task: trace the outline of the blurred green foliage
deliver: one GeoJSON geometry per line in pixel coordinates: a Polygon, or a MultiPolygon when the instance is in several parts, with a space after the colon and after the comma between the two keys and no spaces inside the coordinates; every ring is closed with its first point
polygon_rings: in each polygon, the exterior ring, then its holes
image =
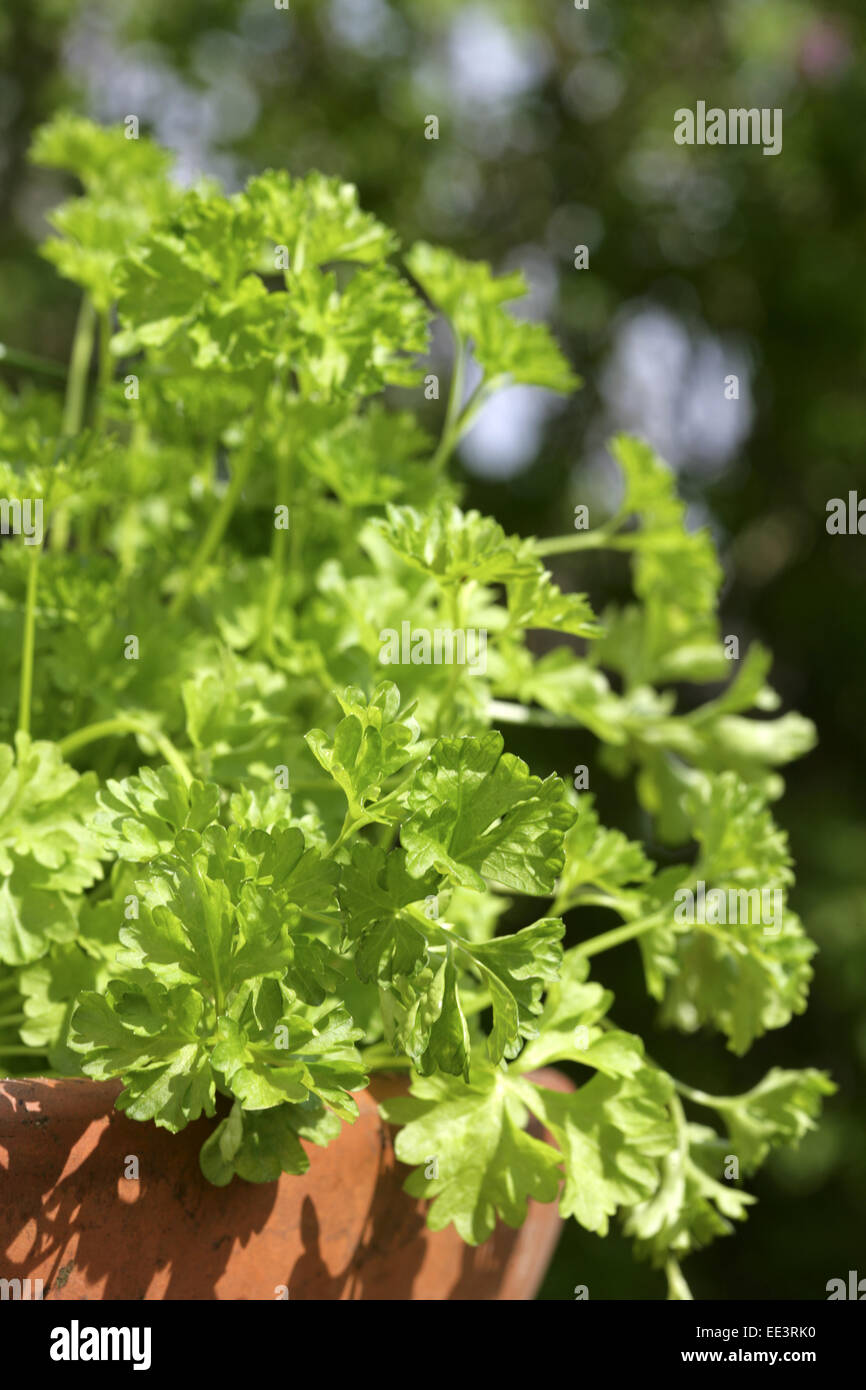
{"type": "MultiPolygon", "coordinates": [[[[604,516],[615,504],[597,442],[615,426],[642,430],[678,467],[683,493],[716,532],[726,573],[723,632],[767,639],[776,656],[773,686],[819,725],[820,749],[791,770],[780,812],[798,862],[797,908],[821,949],[809,1012],[738,1063],[715,1037],[664,1035],[657,1060],[720,1091],[742,1089],[771,1065],[827,1067],[840,1086],[821,1129],[796,1151],[773,1159],[755,1185],[761,1204],[736,1237],[689,1263],[695,1297],[823,1298],[827,1281],[864,1262],[855,1234],[866,1225],[866,814],[864,808],[866,649],[864,538],[827,536],[825,503],[866,484],[862,462],[866,203],[866,70],[860,60],[866,20],[860,0],[746,0],[589,2],[516,0],[292,0],[289,11],[255,0],[6,0],[0,21],[0,342],[61,362],[66,360],[78,302],[33,248],[45,234],[43,215],[61,192],[56,175],[24,162],[34,128],[62,103],[109,121],[131,113],[178,153],[179,174],[188,183],[205,171],[233,182],[266,167],[334,172],[359,184],[363,204],[410,240],[424,238],[506,269],[522,264],[585,388],[562,409],[514,417],[526,442],[497,473],[496,448],[466,449],[471,504],[494,513],[508,530],[543,533],[567,530],[577,502],[604,516]],[[711,105],[783,108],[784,150],[772,159],[755,147],[685,148],[673,144],[673,112],[700,99],[711,105]],[[741,400],[724,401],[723,378],[730,371],[741,377],[741,400]],[[589,249],[589,270],[573,268],[578,244],[589,249]],[[439,117],[439,140],[424,139],[429,115],[439,117]]],[[[624,1237],[599,1241],[570,1225],[541,1297],[570,1299],[575,1284],[588,1283],[591,1297],[661,1297],[659,1277],[632,1262],[624,1237]]],[[[636,950],[627,947],[604,958],[600,977],[617,992],[617,1015],[638,1032],[651,1024],[636,950]]],[[[510,740],[538,771],[567,774],[584,759],[579,738],[534,729],[510,740]]],[[[613,788],[599,808],[605,821],[637,832],[630,803],[613,788]]],[[[555,564],[563,587],[585,588],[583,561],[575,555],[555,564]]],[[[625,588],[625,571],[614,555],[602,565],[606,596],[625,588]]],[[[29,374],[6,359],[3,378],[24,391],[29,374]]]]}

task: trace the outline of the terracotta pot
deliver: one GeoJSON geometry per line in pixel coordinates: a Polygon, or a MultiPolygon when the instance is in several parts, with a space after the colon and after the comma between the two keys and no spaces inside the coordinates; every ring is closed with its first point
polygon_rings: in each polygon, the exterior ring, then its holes
{"type": "MultiPolygon", "coordinates": [[[[277,1183],[251,1184],[235,1178],[227,1188],[211,1187],[199,1172],[198,1151],[213,1122],[197,1121],[179,1135],[130,1120],[112,1107],[120,1085],[77,1080],[0,1080],[0,1279],[41,1280],[45,1299],[270,1300],[286,1295],[293,1300],[524,1300],[533,1298],[544,1275],[561,1227],[555,1204],[530,1203],[526,1223],[517,1232],[500,1224],[484,1246],[468,1248],[452,1228],[432,1234],[424,1224],[424,1205],[401,1191],[408,1170],[395,1159],[391,1129],[382,1122],[375,1101],[405,1088],[401,1078],[376,1077],[370,1093],[359,1095],[360,1115],[327,1149],[306,1146],[312,1163],[304,1177],[283,1175],[277,1183]],[[139,1181],[124,1177],[130,1154],[138,1157],[139,1181]]],[[[571,1082],[548,1069],[537,1076],[547,1087],[569,1091],[571,1082]]]]}

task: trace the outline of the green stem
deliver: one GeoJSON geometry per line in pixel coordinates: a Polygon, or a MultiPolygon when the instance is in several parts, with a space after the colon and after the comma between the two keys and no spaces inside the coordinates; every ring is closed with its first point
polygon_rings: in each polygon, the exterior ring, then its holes
{"type": "Polygon", "coordinates": [[[29,560],[27,582],[24,627],[22,643],[21,666],[19,689],[19,707],[18,728],[20,732],[29,733],[30,727],[35,636],[35,618],[37,585],[39,564],[42,548],[41,544],[32,548],[29,560]]]}
{"type": "Polygon", "coordinates": [[[110,309],[99,313],[98,391],[96,413],[97,421],[101,418],[107,392],[111,383],[113,374],[113,362],[110,350],[110,344],[112,333],[110,309]]]}
{"type": "Polygon", "coordinates": [[[361,817],[353,820],[351,812],[347,810],[342,827],[336,839],[326,852],[326,857],[333,856],[351,834],[363,824],[369,823],[361,817]]]}
{"type": "Polygon", "coordinates": [[[28,1045],[24,1044],[7,1045],[0,1043],[0,1056],[48,1056],[47,1050],[36,1046],[32,1047],[28,1045]]]}
{"type": "Polygon", "coordinates": [[[83,424],[87,378],[94,347],[96,312],[90,296],[86,295],[82,300],[77,321],[71,356],[61,429],[64,434],[73,436],[79,433],[83,424]]]}
{"type": "Polygon", "coordinates": [[[576,729],[582,727],[578,720],[565,716],[561,716],[545,710],[532,708],[513,702],[493,699],[488,702],[487,713],[492,721],[543,728],[576,729]]]}
{"type": "Polygon", "coordinates": [[[658,925],[661,919],[661,913],[655,913],[596,936],[575,946],[575,953],[585,957],[591,957],[636,937],[658,925]]]}
{"type": "Polygon", "coordinates": [[[166,762],[176,770],[188,787],[193,779],[192,773],[184,757],[168,737],[142,720],[122,716],[88,725],[59,741],[60,752],[66,757],[90,743],[103,738],[127,734],[142,734],[153,741],[166,762]]]}
{"type": "Polygon", "coordinates": [[[737,1098],[711,1095],[701,1090],[691,1087],[684,1083],[674,1080],[675,1089],[687,1099],[703,1107],[718,1110],[723,1110],[737,1105],[737,1098]]]}
{"type": "MultiPolygon", "coordinates": [[[[271,568],[258,643],[266,655],[273,655],[273,629],[283,585],[286,558],[291,526],[288,530],[275,528],[271,548],[271,568]]],[[[281,447],[277,459],[277,505],[288,505],[288,496],[290,488],[290,461],[285,449],[281,447]]]]}
{"type": "Polygon", "coordinates": [[[0,342],[0,362],[5,362],[10,365],[57,378],[65,379],[67,375],[67,369],[63,363],[53,361],[26,351],[12,348],[0,342]]]}
{"type": "MultiPolygon", "coordinates": [[[[70,358],[61,426],[61,434],[67,437],[79,435],[84,422],[87,382],[94,346],[97,312],[89,295],[85,295],[81,301],[70,358]]],[[[69,515],[67,507],[61,506],[55,509],[52,519],[50,542],[52,553],[60,553],[66,549],[69,538],[69,515]]]]}
{"type": "Polygon", "coordinates": [[[301,911],[301,916],[325,926],[329,927],[340,926],[342,919],[338,916],[329,916],[304,907],[301,911]]]}
{"type": "Polygon", "coordinates": [[[358,827],[378,821],[379,815],[382,809],[399,798],[413,781],[418,767],[425,759],[415,758],[405,765],[400,771],[405,773],[395,787],[378,801],[370,808],[371,814],[358,822],[358,827]]]}
{"type": "Polygon", "coordinates": [[[213,515],[196,553],[187,568],[183,584],[174,597],[169,607],[170,616],[176,617],[182,612],[197,587],[203,570],[221,542],[241,495],[253,462],[263,401],[263,396],[253,417],[244,446],[237,454],[229,484],[216,511],[213,515]]]}
{"type": "Polygon", "coordinates": [[[465,378],[466,358],[466,346],[462,335],[455,330],[455,356],[444,423],[439,443],[431,461],[431,466],[435,469],[441,468],[447,461],[458,439],[458,419],[463,398],[465,378]]]}
{"type": "MultiPolygon", "coordinates": [[[[220,965],[220,951],[213,929],[213,917],[209,910],[206,915],[205,928],[210,953],[217,1024],[225,1009],[225,995],[222,981],[220,965]]],[[[203,902],[207,901],[206,890],[206,884],[198,863],[194,862],[192,871],[199,893],[199,901],[203,902]]]]}
{"type": "MultiPolygon", "coordinates": [[[[447,730],[451,715],[455,705],[461,677],[461,667],[453,661],[437,712],[436,732],[441,733],[447,730]]],[[[458,581],[449,585],[443,597],[443,616],[454,633],[462,628],[462,588],[458,581]]]]}
{"type": "Polygon", "coordinates": [[[557,916],[563,912],[586,906],[599,906],[617,911],[618,905],[608,892],[603,891],[579,890],[577,894],[560,897],[556,896],[552,909],[552,915],[557,916]]]}
{"type": "Polygon", "coordinates": [[[555,537],[537,539],[532,542],[530,547],[536,555],[541,556],[558,554],[576,551],[600,549],[629,550],[634,548],[641,538],[636,534],[614,535],[607,525],[592,531],[582,531],[555,537]]]}
{"type": "Polygon", "coordinates": [[[390,824],[387,821],[380,826],[380,830],[378,843],[380,848],[389,853],[394,846],[400,828],[399,823],[396,821],[390,824]]]}
{"type": "MultiPolygon", "coordinates": [[[[424,760],[419,758],[411,761],[407,766],[409,770],[394,789],[366,810],[362,808],[354,818],[351,809],[347,810],[342,827],[336,839],[326,852],[331,857],[351,835],[371,824],[380,823],[388,827],[390,823],[381,821],[381,811],[400,796],[412,782],[418,765],[424,760]]],[[[395,834],[398,827],[396,824],[394,828],[395,834]]]]}
{"type": "Polygon", "coordinates": [[[15,1026],[27,1021],[27,1016],[22,1012],[0,1015],[0,1028],[15,1026]]]}
{"type": "Polygon", "coordinates": [[[0,980],[0,993],[10,990],[16,990],[18,983],[16,976],[10,976],[10,977],[0,980]]]}
{"type": "Polygon", "coordinates": [[[672,1256],[666,1261],[665,1267],[668,1289],[668,1299],[679,1301],[693,1301],[693,1296],[677,1259],[672,1256]]]}
{"type": "Polygon", "coordinates": [[[380,1070],[378,1071],[405,1070],[410,1069],[412,1065],[411,1059],[393,1054],[385,1043],[377,1043],[361,1050],[362,1063],[366,1071],[380,1070]]]}

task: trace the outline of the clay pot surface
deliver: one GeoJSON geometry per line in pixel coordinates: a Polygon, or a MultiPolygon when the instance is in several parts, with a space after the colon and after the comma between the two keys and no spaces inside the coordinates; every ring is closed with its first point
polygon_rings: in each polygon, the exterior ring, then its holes
{"type": "MultiPolygon", "coordinates": [[[[177,1135],[131,1120],[112,1107],[121,1085],[83,1080],[0,1080],[0,1279],[42,1280],[42,1298],[62,1300],[273,1300],[287,1295],[291,1300],[527,1300],[536,1295],[562,1226],[555,1205],[530,1201],[527,1219],[518,1231],[501,1224],[480,1248],[466,1246],[452,1226],[434,1234],[424,1224],[425,1205],[401,1190],[409,1170],[395,1159],[392,1129],[381,1120],[375,1100],[405,1091],[404,1079],[379,1076],[359,1099],[360,1117],[325,1149],[305,1144],[312,1164],[304,1176],[283,1175],[277,1183],[253,1184],[235,1178],[227,1188],[215,1188],[201,1176],[197,1155],[214,1122],[201,1119],[177,1135]],[[131,1156],[138,1158],[139,1180],[124,1177],[131,1156]]],[[[534,1078],[551,1089],[571,1090],[571,1082],[553,1069],[534,1078]]]]}

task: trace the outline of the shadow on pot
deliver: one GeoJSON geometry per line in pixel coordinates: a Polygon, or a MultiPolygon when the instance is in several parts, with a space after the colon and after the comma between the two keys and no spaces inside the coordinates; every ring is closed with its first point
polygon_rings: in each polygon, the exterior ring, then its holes
{"type": "MultiPolygon", "coordinates": [[[[10,1280],[1,1296],[24,1296],[22,1280],[42,1280],[43,1297],[52,1299],[185,1300],[483,1300],[532,1298],[543,1276],[561,1225],[555,1207],[530,1202],[526,1224],[517,1232],[501,1225],[481,1248],[467,1247],[453,1228],[433,1233],[426,1227],[424,1205],[401,1190],[408,1170],[395,1159],[391,1130],[381,1121],[376,1101],[405,1083],[377,1077],[371,1090],[358,1096],[360,1116],[325,1150],[306,1145],[312,1163],[307,1174],[260,1185],[235,1180],[226,1188],[211,1187],[201,1175],[197,1154],[214,1121],[199,1120],[177,1135],[129,1119],[113,1107],[119,1084],[72,1080],[12,1080],[0,1082],[0,1279],[10,1280]]],[[[570,1085],[564,1079],[548,1072],[545,1084],[570,1085]]]]}

